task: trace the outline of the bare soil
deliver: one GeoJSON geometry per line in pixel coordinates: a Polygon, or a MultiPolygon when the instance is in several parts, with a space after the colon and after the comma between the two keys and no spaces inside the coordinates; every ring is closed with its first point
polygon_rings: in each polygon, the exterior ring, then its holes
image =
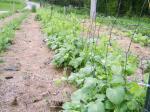
{"type": "Polygon", "coordinates": [[[40,30],[40,26],[38,22],[34,20],[35,15],[33,14],[32,14],[25,20],[21,26],[20,30],[16,31],[16,35],[15,39],[13,43],[5,54],[1,55],[0,59],[1,59],[5,62],[1,64],[0,65],[0,112],[57,112],[62,109],[61,108],[61,107],[64,102],[64,101],[68,101],[71,93],[73,90],[71,86],[65,83],[59,81],[63,75],[63,70],[59,70],[54,67],[51,63],[51,61],[54,55],[53,51],[50,51],[47,47],[43,40],[44,40],[44,36],[42,34],[40,30]]]}

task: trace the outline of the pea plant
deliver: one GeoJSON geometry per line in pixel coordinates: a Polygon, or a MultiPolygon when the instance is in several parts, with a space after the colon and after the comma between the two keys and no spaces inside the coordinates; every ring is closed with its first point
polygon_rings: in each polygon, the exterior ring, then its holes
{"type": "Polygon", "coordinates": [[[67,67],[71,68],[72,72],[68,77],[63,78],[63,80],[75,85],[77,89],[71,96],[71,100],[63,105],[63,111],[66,112],[140,112],[142,111],[145,95],[145,89],[134,82],[129,82],[126,77],[133,75],[138,65],[138,60],[135,55],[130,54],[128,60],[126,70],[124,69],[125,61],[125,55],[123,51],[119,48],[115,41],[113,41],[111,47],[109,47],[107,52],[106,47],[108,43],[108,39],[104,36],[98,37],[100,44],[98,44],[94,41],[86,38],[88,37],[81,36],[82,28],[80,22],[82,21],[78,19],[80,16],[73,13],[68,14],[64,15],[64,14],[58,12],[57,10],[53,9],[53,16],[50,16],[50,10],[46,9],[41,9],[37,12],[37,16],[42,23],[43,31],[48,35],[48,41],[47,43],[50,49],[54,50],[55,54],[53,60],[53,64],[57,67],[67,67]],[[106,53],[108,53],[107,56],[107,65],[106,62],[106,53]]]}
{"type": "MultiPolygon", "coordinates": [[[[135,43],[139,43],[143,46],[150,46],[150,41],[149,36],[146,36],[145,34],[145,36],[140,33],[136,34],[135,33],[133,40],[135,43]]],[[[133,32],[131,31],[129,31],[125,34],[128,36],[132,38],[133,32]]]]}
{"type": "Polygon", "coordinates": [[[11,21],[11,22],[4,26],[0,32],[0,53],[7,49],[8,46],[12,43],[14,35],[15,35],[15,32],[19,27],[23,20],[27,17],[28,13],[29,12],[24,12],[22,15],[14,20],[11,21]]]}
{"type": "MultiPolygon", "coordinates": [[[[149,19],[146,20],[146,18],[141,18],[140,25],[139,22],[139,18],[134,18],[124,17],[120,17],[122,18],[118,18],[114,26],[116,30],[117,29],[118,30],[119,28],[119,32],[120,30],[122,34],[120,35],[124,35],[130,37],[128,38],[133,38],[133,42],[141,44],[143,46],[150,46],[150,33],[149,26],[150,28],[149,19]],[[141,26],[139,27],[137,32],[135,35],[135,31],[134,31],[137,26],[137,25],[141,26]],[[133,37],[134,34],[134,39],[133,37]]],[[[104,25],[109,25],[113,23],[111,22],[115,20],[115,17],[108,17],[98,16],[98,23],[100,23],[104,25]]]]}

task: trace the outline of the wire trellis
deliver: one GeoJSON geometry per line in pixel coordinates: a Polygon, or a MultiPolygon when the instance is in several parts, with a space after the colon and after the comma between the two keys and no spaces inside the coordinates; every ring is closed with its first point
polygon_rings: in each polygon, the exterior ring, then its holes
{"type": "MultiPolygon", "coordinates": [[[[97,44],[99,40],[100,34],[100,32],[99,34],[101,28],[99,24],[98,28],[96,24],[97,20],[91,20],[90,23],[88,30],[86,33],[86,43],[84,40],[83,42],[83,37],[81,36],[83,45],[88,48],[91,47],[90,50],[91,58],[90,56],[92,63],[92,67],[93,71],[92,76],[95,77],[96,72],[95,74],[96,68],[94,63],[94,59],[93,61],[95,55],[96,47],[95,47],[97,44]],[[90,42],[91,41],[92,38],[92,40],[91,46],[88,42],[90,42]],[[98,32],[98,35],[95,33],[98,32]],[[96,45],[95,44],[96,42],[96,45]]],[[[140,17],[142,17],[143,13],[144,7],[147,1],[149,2],[149,0],[144,0],[143,5],[142,5],[140,14],[138,18],[138,23],[134,25],[135,27],[133,34],[129,43],[127,51],[125,53],[125,57],[124,72],[125,70],[124,77],[126,82],[127,80],[127,76],[126,71],[128,63],[129,57],[131,51],[131,47],[133,42],[133,40],[135,36],[138,32],[138,28],[141,26],[140,23],[140,17]]],[[[119,0],[118,8],[117,9],[115,18],[111,23],[113,24],[109,25],[111,27],[108,27],[109,31],[109,38],[106,47],[105,61],[104,70],[107,77],[108,77],[107,64],[108,63],[107,60],[109,53],[109,52],[108,48],[111,47],[111,42],[113,30],[118,20],[120,10],[122,2],[122,0],[119,0]]],[[[142,86],[147,87],[147,93],[145,102],[145,106],[143,110],[145,112],[150,112],[150,79],[149,77],[149,81],[146,85],[145,82],[144,84],[143,77],[140,82],[136,82],[137,84],[142,86]]],[[[142,63],[144,59],[145,61],[145,57],[139,59],[141,63],[140,67],[142,71],[142,75],[144,75],[143,65],[142,63]]],[[[106,9],[105,10],[105,16],[109,15],[108,14],[108,10],[107,9],[108,5],[107,4],[107,0],[105,0],[106,9]]],[[[64,9],[64,14],[66,14],[67,10],[65,6],[64,9]]],[[[81,27],[83,28],[82,31],[85,32],[84,25],[81,27]]],[[[102,23],[103,21],[104,18],[102,18],[102,23]]],[[[85,23],[85,19],[84,22],[82,23],[85,23]]],[[[132,25],[127,25],[130,26],[132,25]]]]}
{"type": "MultiPolygon", "coordinates": [[[[142,5],[140,14],[138,18],[138,23],[133,26],[135,26],[133,34],[131,38],[131,42],[130,40],[127,51],[125,53],[125,58],[124,71],[125,71],[124,75],[125,81],[128,81],[126,71],[128,63],[132,43],[133,43],[133,40],[135,36],[138,32],[138,28],[141,26],[140,21],[141,23],[140,19],[142,16],[145,4],[146,4],[147,0],[144,0],[143,5],[142,5]]],[[[106,47],[106,55],[104,68],[106,76],[108,77],[107,70],[107,60],[109,52],[108,48],[111,47],[111,42],[113,30],[116,24],[118,19],[121,6],[122,0],[119,0],[118,8],[117,9],[117,13],[115,18],[112,22],[112,25],[110,25],[109,32],[109,36],[108,43],[106,47]]],[[[88,40],[93,39],[93,43],[92,41],[93,44],[96,39],[96,44],[98,40],[99,42],[99,38],[100,34],[99,35],[100,27],[99,25],[98,29],[98,36],[96,36],[96,31],[95,31],[97,26],[96,25],[96,21],[92,20],[90,23],[90,27],[88,32],[87,34],[88,40]]],[[[144,112],[150,112],[150,78],[148,84],[145,84],[143,80],[145,79],[143,78],[141,78],[141,81],[139,82],[135,82],[139,85],[144,86],[142,87],[147,87],[147,92],[145,104],[144,112]]],[[[144,75],[144,68],[142,63],[144,59],[145,61],[145,57],[141,57],[143,58],[139,59],[141,63],[140,68],[142,71],[142,76],[144,75]]],[[[95,53],[94,55],[95,50],[94,43],[91,50],[92,57],[94,57],[95,53]]],[[[95,65],[93,60],[93,68],[95,72],[95,65]]],[[[105,15],[107,16],[108,11],[107,10],[106,8],[106,10],[105,15]]],[[[95,73],[92,73],[93,77],[95,77],[95,73]]],[[[105,3],[106,7],[107,7],[107,0],[106,0],[106,5],[105,3]]],[[[130,26],[129,24],[128,26],[130,26]]],[[[149,0],[148,1],[149,3],[149,0]]],[[[102,21],[103,23],[103,20],[102,21]]]]}

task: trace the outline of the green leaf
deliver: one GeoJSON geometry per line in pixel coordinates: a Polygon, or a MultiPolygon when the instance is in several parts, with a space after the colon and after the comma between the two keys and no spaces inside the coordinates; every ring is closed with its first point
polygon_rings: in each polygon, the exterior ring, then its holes
{"type": "Polygon", "coordinates": [[[66,102],[63,106],[63,109],[69,110],[72,109],[73,106],[72,105],[70,102],[66,102]]]}
{"type": "Polygon", "coordinates": [[[115,74],[122,74],[122,67],[120,66],[113,65],[111,68],[111,69],[114,75],[115,74]]]}
{"type": "Polygon", "coordinates": [[[98,100],[98,101],[102,102],[100,101],[104,101],[106,96],[103,94],[97,94],[96,97],[98,100]]]}
{"type": "Polygon", "coordinates": [[[84,87],[95,87],[97,82],[97,79],[95,78],[90,77],[86,78],[84,83],[84,87]]]}
{"type": "Polygon", "coordinates": [[[105,108],[108,109],[114,109],[114,107],[112,103],[108,100],[106,100],[105,103],[105,108]]]}
{"type": "Polygon", "coordinates": [[[124,79],[122,75],[113,75],[111,83],[114,84],[124,84],[125,83],[124,79]]]}
{"type": "Polygon", "coordinates": [[[132,75],[135,71],[137,67],[135,66],[137,65],[129,64],[126,66],[126,74],[128,75],[132,75]]]}
{"type": "MultiPolygon", "coordinates": [[[[91,95],[93,91],[91,90],[93,89],[86,88],[82,88],[76,91],[72,94],[71,99],[73,102],[79,103],[81,101],[85,102],[90,98],[92,98],[87,95],[91,95]]],[[[93,94],[95,94],[94,92],[93,94]]]]}
{"type": "Polygon", "coordinates": [[[79,58],[72,59],[69,64],[70,65],[74,67],[74,68],[78,68],[81,64],[83,59],[82,57],[77,57],[79,58]]]}
{"type": "Polygon", "coordinates": [[[87,65],[79,71],[83,72],[81,73],[87,74],[91,74],[93,71],[93,66],[89,65],[87,65]]]}
{"type": "Polygon", "coordinates": [[[136,97],[141,97],[145,96],[145,92],[144,88],[140,86],[136,83],[132,82],[133,83],[130,83],[128,87],[129,87],[129,92],[135,96],[136,97]]]}
{"type": "Polygon", "coordinates": [[[95,55],[97,56],[94,56],[94,60],[99,63],[101,62],[101,57],[99,55],[95,55]]]}
{"type": "Polygon", "coordinates": [[[110,101],[114,104],[118,105],[123,101],[125,96],[125,92],[124,87],[120,86],[118,87],[112,88],[108,88],[106,91],[106,95],[110,101]]]}
{"type": "Polygon", "coordinates": [[[126,111],[128,110],[127,107],[126,103],[122,103],[121,105],[115,107],[115,108],[114,112],[132,112],[130,111],[126,111]]]}
{"type": "Polygon", "coordinates": [[[83,84],[84,80],[85,79],[77,79],[76,81],[77,85],[79,85],[83,84]]]}
{"type": "Polygon", "coordinates": [[[137,101],[133,99],[127,103],[127,107],[131,110],[136,110],[136,109],[138,105],[137,101]]]}
{"type": "Polygon", "coordinates": [[[80,100],[84,99],[86,97],[82,90],[83,89],[80,89],[76,91],[72,94],[71,99],[72,101],[76,102],[80,102],[80,100]]]}
{"type": "Polygon", "coordinates": [[[104,104],[101,102],[93,102],[89,104],[88,107],[88,112],[105,112],[104,104]]]}
{"type": "Polygon", "coordinates": [[[68,112],[71,112],[69,111],[74,112],[80,112],[78,111],[74,111],[77,110],[81,107],[80,104],[81,103],[75,103],[67,102],[63,104],[62,108],[66,110],[68,110],[68,112]]]}
{"type": "Polygon", "coordinates": [[[78,74],[79,73],[71,73],[71,74],[68,78],[69,81],[72,82],[76,80],[77,80],[78,76],[77,78],[78,74]]]}

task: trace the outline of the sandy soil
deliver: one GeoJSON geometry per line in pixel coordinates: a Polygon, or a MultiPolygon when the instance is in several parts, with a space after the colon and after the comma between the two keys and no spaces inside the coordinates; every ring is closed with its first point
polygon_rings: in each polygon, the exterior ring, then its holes
{"type": "Polygon", "coordinates": [[[40,30],[40,26],[38,22],[34,20],[35,15],[32,14],[32,15],[25,20],[22,25],[20,29],[21,30],[16,31],[16,36],[12,46],[11,45],[7,52],[0,57],[4,62],[5,63],[0,64],[0,112],[57,112],[62,109],[61,108],[61,104],[62,105],[64,101],[68,101],[71,93],[72,91],[71,87],[67,84],[66,83],[62,83],[58,80],[63,76],[63,70],[59,70],[54,67],[51,63],[51,61],[53,57],[53,52],[49,50],[43,40],[44,40],[44,36],[42,34],[40,30]]]}

